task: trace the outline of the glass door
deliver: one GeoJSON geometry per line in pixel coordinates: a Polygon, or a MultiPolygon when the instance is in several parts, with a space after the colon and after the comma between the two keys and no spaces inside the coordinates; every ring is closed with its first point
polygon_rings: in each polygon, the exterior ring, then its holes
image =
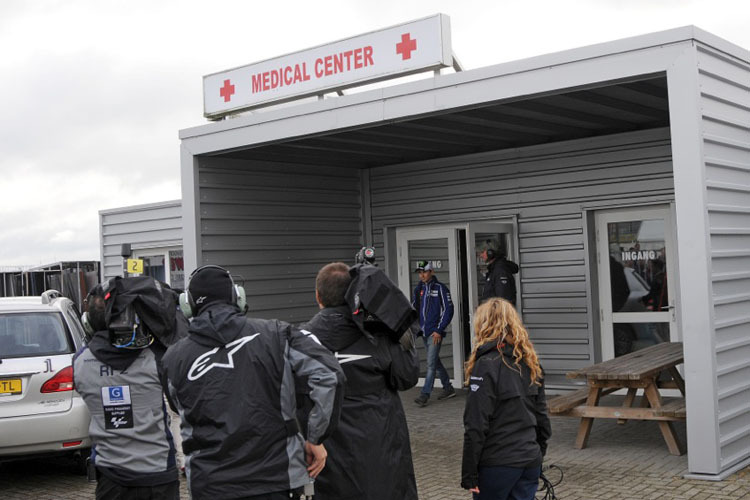
{"type": "MultiPolygon", "coordinates": [[[[398,253],[398,286],[411,301],[413,292],[420,278],[415,271],[418,261],[426,260],[431,264],[436,278],[450,290],[454,307],[453,319],[446,329],[446,334],[440,352],[440,358],[455,387],[460,387],[463,382],[462,371],[463,357],[461,340],[463,336],[459,319],[461,315],[461,296],[458,260],[456,228],[405,228],[397,230],[396,234],[398,253]]],[[[426,373],[426,352],[422,339],[418,339],[417,345],[420,361],[420,374],[426,373]]],[[[425,379],[421,378],[419,384],[423,385],[425,379]]]]}
{"type": "Polygon", "coordinates": [[[597,214],[597,236],[602,335],[602,358],[606,360],[662,342],[678,340],[675,319],[673,285],[673,244],[671,212],[668,207],[658,208],[647,208],[597,214]]]}

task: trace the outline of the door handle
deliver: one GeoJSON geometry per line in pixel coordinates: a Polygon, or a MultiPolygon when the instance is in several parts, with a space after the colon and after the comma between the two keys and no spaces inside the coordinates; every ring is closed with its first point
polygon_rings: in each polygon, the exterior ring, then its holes
{"type": "Polygon", "coordinates": [[[671,304],[663,308],[665,310],[669,312],[671,312],[671,320],[672,322],[676,322],[676,308],[674,304],[671,304]]]}

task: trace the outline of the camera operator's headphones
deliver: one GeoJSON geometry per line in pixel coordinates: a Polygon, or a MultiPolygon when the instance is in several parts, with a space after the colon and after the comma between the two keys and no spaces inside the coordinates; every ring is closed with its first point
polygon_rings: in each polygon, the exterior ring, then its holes
{"type": "MultiPolygon", "coordinates": [[[[113,280],[111,277],[110,279],[93,287],[84,300],[84,304],[87,304],[87,308],[88,310],[88,302],[92,296],[102,296],[106,301],[106,294],[113,285],[113,280]]],[[[88,339],[95,334],[97,330],[102,330],[106,328],[106,324],[102,325],[94,325],[87,310],[81,315],[81,322],[88,339]]]]}
{"type": "Polygon", "coordinates": [[[207,269],[216,269],[226,273],[231,283],[231,303],[237,306],[242,312],[246,312],[247,304],[246,293],[243,287],[235,284],[229,271],[217,265],[204,265],[194,270],[190,275],[184,292],[180,294],[179,299],[180,308],[185,317],[189,319],[195,316],[199,307],[196,303],[189,290],[190,282],[197,274],[207,269]]]}
{"type": "Polygon", "coordinates": [[[82,314],[81,318],[81,322],[86,335],[89,337],[93,336],[96,331],[96,329],[92,324],[87,311],[82,314]]]}

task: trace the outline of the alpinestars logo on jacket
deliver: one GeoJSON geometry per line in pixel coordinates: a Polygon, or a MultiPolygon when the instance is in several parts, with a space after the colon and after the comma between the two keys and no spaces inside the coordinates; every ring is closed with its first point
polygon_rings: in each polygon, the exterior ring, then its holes
{"type": "Polygon", "coordinates": [[[242,337],[227,344],[223,347],[217,347],[196,358],[189,371],[187,378],[192,381],[197,380],[213,368],[219,368],[234,369],[233,355],[245,345],[261,334],[256,332],[256,334],[242,337]],[[226,355],[227,363],[215,362],[208,364],[214,354],[221,352],[217,358],[223,358],[223,352],[229,350],[226,355]]]}

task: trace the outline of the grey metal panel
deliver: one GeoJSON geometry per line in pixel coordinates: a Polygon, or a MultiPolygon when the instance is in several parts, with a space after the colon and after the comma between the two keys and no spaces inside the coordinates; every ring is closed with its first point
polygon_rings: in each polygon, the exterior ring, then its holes
{"type": "Polygon", "coordinates": [[[102,274],[103,280],[122,274],[121,243],[131,243],[133,249],[155,247],[182,246],[183,233],[182,224],[182,204],[180,200],[110,209],[100,211],[100,227],[102,274]]]}
{"type": "Polygon", "coordinates": [[[199,157],[198,162],[198,222],[200,245],[197,265],[216,264],[227,267],[236,279],[242,281],[246,290],[251,315],[294,322],[307,321],[317,310],[314,293],[316,274],[323,265],[337,260],[350,264],[363,241],[362,232],[359,172],[355,169],[317,167],[313,169],[300,165],[206,157],[199,157]]]}
{"type": "Polygon", "coordinates": [[[709,222],[712,288],[716,357],[716,375],[718,395],[720,455],[722,470],[750,458],[750,59],[742,60],[699,44],[698,49],[700,96],[703,137],[703,150],[706,169],[706,208],[709,222]]]}
{"type": "Polygon", "coordinates": [[[538,348],[542,362],[555,385],[573,385],[563,377],[566,372],[592,363],[591,352],[595,328],[590,321],[589,309],[591,301],[586,288],[586,262],[582,213],[582,205],[594,202],[604,208],[617,205],[620,199],[659,197],[672,191],[669,137],[663,129],[505,151],[371,169],[373,233],[376,245],[383,245],[383,227],[390,226],[482,220],[494,216],[517,214],[522,274],[521,291],[524,320],[534,341],[540,341],[538,348]]]}
{"type": "MultiPolygon", "coordinates": [[[[169,242],[180,241],[182,236],[182,227],[174,227],[162,230],[152,230],[134,231],[118,234],[104,234],[106,245],[115,245],[119,246],[123,243],[128,243],[152,247],[164,246],[165,242],[169,242]]],[[[133,249],[138,248],[134,245],[133,249]]]]}
{"type": "Polygon", "coordinates": [[[160,206],[149,209],[144,209],[140,206],[133,207],[133,211],[127,211],[127,207],[114,210],[105,210],[101,211],[102,215],[106,220],[108,225],[123,224],[130,222],[136,222],[165,220],[170,220],[181,216],[181,204],[178,200],[177,202],[170,202],[170,206],[160,206]]]}

